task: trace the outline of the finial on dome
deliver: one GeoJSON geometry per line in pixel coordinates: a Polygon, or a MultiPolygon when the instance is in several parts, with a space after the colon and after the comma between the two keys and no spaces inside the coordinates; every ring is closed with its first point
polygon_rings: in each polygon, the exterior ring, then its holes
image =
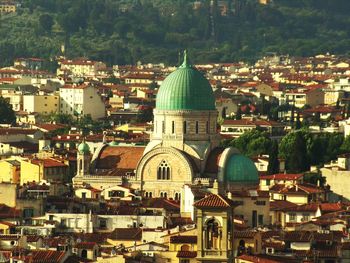
{"type": "Polygon", "coordinates": [[[187,54],[187,50],[184,50],[184,57],[182,65],[179,67],[182,68],[191,67],[191,66],[188,59],[187,54]]]}

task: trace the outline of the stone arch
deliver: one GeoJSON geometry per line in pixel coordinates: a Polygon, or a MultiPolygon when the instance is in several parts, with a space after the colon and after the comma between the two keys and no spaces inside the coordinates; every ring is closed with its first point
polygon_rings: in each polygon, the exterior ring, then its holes
{"type": "Polygon", "coordinates": [[[136,173],[137,180],[141,180],[142,181],[144,180],[143,175],[145,171],[145,168],[147,164],[151,159],[160,154],[169,154],[173,155],[181,160],[181,161],[187,165],[185,165],[186,173],[190,175],[191,179],[190,180],[192,181],[194,174],[193,168],[191,162],[186,155],[179,150],[175,148],[171,147],[159,147],[161,148],[156,148],[150,151],[144,155],[143,156],[140,160],[137,166],[136,173]]]}

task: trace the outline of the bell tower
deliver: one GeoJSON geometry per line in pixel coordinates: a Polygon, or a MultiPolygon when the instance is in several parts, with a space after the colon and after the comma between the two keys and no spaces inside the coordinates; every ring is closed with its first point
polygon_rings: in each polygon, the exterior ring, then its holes
{"type": "Polygon", "coordinates": [[[197,258],[198,262],[209,263],[207,262],[226,263],[233,263],[233,216],[234,204],[231,200],[224,196],[216,194],[212,194],[194,203],[194,205],[197,209],[197,227],[198,231],[197,246],[197,258]]]}
{"type": "Polygon", "coordinates": [[[85,140],[84,138],[81,144],[79,144],[77,154],[77,176],[81,177],[85,175],[83,174],[88,174],[90,170],[90,149],[89,145],[85,142],[85,140]]]}

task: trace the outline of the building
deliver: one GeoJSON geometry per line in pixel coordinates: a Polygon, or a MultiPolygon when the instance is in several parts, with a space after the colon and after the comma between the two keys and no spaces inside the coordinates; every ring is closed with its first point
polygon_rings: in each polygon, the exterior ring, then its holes
{"type": "Polygon", "coordinates": [[[17,9],[17,6],[16,2],[9,0],[3,0],[5,1],[0,1],[0,13],[15,13],[17,9]]]}
{"type": "Polygon", "coordinates": [[[89,84],[83,84],[81,85],[66,85],[60,88],[59,95],[60,93],[60,111],[61,113],[73,115],[79,117],[86,115],[91,116],[92,119],[96,119],[105,117],[105,105],[100,96],[97,92],[96,88],[89,84]]]}
{"type": "Polygon", "coordinates": [[[34,158],[35,159],[21,160],[21,168],[20,181],[22,186],[25,183],[36,181],[35,182],[47,181],[50,182],[69,182],[68,173],[68,166],[62,161],[56,159],[50,158],[46,158],[42,159],[34,158]]]}
{"type": "Polygon", "coordinates": [[[218,115],[215,105],[215,100],[212,89],[207,79],[196,69],[191,65],[185,55],[183,64],[166,78],[159,89],[154,110],[154,126],[150,141],[146,147],[140,146],[121,146],[103,143],[94,152],[90,152],[89,146],[84,142],[78,147],[78,171],[73,181],[74,185],[78,187],[88,184],[97,189],[103,189],[120,184],[124,181],[128,182],[132,188],[137,189],[147,197],[165,197],[180,200],[183,185],[201,183],[211,187],[216,179],[220,193],[237,188],[256,187],[259,181],[256,168],[253,162],[240,154],[235,148],[219,148],[219,135],[216,128],[218,115]]]}
{"type": "Polygon", "coordinates": [[[96,61],[92,61],[85,59],[76,59],[74,60],[64,60],[60,62],[59,61],[60,66],[61,67],[57,69],[57,75],[64,75],[62,76],[72,75],[76,77],[88,77],[88,76],[92,77],[96,75],[97,75],[98,71],[105,69],[106,69],[106,64],[96,61]]]}
{"type": "Polygon", "coordinates": [[[59,112],[59,105],[60,99],[58,95],[23,95],[23,110],[30,113],[35,112],[43,114],[46,114],[59,112]]]}

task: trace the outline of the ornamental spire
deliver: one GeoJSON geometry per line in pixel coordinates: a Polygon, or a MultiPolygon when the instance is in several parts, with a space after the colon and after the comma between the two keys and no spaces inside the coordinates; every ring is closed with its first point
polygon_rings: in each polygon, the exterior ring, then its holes
{"type": "Polygon", "coordinates": [[[184,50],[184,57],[182,65],[181,64],[180,68],[186,68],[191,67],[190,63],[187,56],[187,50],[184,50]]]}

